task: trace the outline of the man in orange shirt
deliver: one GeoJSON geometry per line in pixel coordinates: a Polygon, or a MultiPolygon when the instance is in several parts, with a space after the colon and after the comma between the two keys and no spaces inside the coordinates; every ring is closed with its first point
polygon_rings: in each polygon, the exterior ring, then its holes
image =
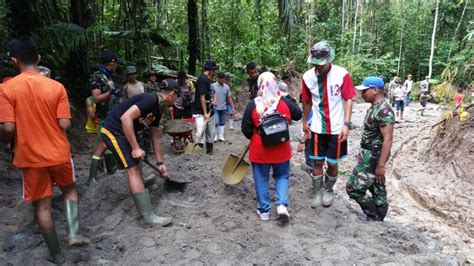
{"type": "Polygon", "coordinates": [[[64,201],[64,213],[67,223],[69,245],[78,245],[89,244],[89,240],[79,234],[78,204],[78,196],[75,187],[74,166],[71,158],[70,147],[65,131],[70,127],[71,114],[67,94],[62,84],[41,75],[36,68],[40,58],[36,44],[30,37],[23,36],[10,40],[9,45],[9,50],[14,64],[21,73],[0,87],[0,120],[3,139],[7,141],[15,139],[15,152],[13,164],[23,170],[23,198],[28,201],[32,201],[35,208],[35,215],[44,239],[48,247],[52,262],[62,264],[65,260],[61,251],[51,214],[51,200],[53,192],[53,184],[57,185],[62,192],[64,201]]]}

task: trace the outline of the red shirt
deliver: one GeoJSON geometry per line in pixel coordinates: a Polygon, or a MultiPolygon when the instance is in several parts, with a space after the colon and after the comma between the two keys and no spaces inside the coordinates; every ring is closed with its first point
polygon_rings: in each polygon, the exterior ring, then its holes
{"type": "MultiPolygon", "coordinates": [[[[250,142],[249,153],[249,160],[253,163],[266,163],[264,164],[273,163],[282,163],[290,160],[292,156],[292,152],[291,148],[290,141],[285,142],[274,146],[264,146],[260,135],[257,130],[259,125],[259,116],[254,108],[252,112],[252,121],[255,126],[254,133],[251,138],[250,142]]],[[[287,104],[281,99],[277,107],[276,111],[285,116],[289,123],[291,119],[291,113],[289,108],[287,104]]]]}

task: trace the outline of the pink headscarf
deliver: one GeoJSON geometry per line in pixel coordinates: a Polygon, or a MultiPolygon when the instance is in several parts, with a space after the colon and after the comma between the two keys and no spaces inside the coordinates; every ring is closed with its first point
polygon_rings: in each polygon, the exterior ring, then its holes
{"type": "Polygon", "coordinates": [[[274,74],[270,72],[264,72],[259,76],[258,81],[258,96],[254,99],[256,106],[256,110],[259,116],[262,117],[275,112],[281,97],[281,93],[278,88],[277,80],[274,74]]]}

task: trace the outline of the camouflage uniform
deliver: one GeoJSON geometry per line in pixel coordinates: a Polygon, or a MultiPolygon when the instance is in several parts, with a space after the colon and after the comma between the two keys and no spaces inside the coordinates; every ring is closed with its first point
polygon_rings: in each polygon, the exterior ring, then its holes
{"type": "Polygon", "coordinates": [[[100,89],[101,94],[111,91],[111,98],[108,102],[100,103],[96,103],[96,115],[99,120],[98,131],[97,135],[99,140],[101,140],[101,130],[103,121],[106,117],[109,111],[110,110],[121,101],[122,96],[123,92],[120,90],[116,90],[114,82],[112,81],[111,74],[104,66],[100,65],[98,71],[94,72],[90,77],[89,83],[90,85],[89,87],[91,91],[95,89],[100,89]]]}
{"type": "Polygon", "coordinates": [[[364,130],[362,136],[360,153],[359,151],[357,164],[354,168],[352,174],[347,181],[346,188],[349,197],[353,199],[359,204],[369,220],[383,220],[388,210],[387,194],[385,184],[380,184],[375,182],[375,169],[378,162],[383,141],[383,137],[380,131],[380,127],[395,124],[395,115],[389,104],[384,99],[382,101],[368,109],[364,121],[364,130]],[[365,195],[368,189],[371,193],[372,197],[365,195]]]}
{"type": "Polygon", "coordinates": [[[145,91],[146,93],[157,92],[159,91],[159,84],[160,83],[156,82],[147,81],[145,84],[145,91]]]}

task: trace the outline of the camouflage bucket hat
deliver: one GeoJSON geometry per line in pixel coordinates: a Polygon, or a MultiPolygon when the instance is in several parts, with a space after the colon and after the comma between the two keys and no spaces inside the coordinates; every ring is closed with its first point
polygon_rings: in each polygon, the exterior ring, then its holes
{"type": "Polygon", "coordinates": [[[310,56],[309,56],[307,61],[309,64],[316,65],[325,65],[330,63],[334,60],[335,56],[335,52],[334,48],[331,47],[327,41],[323,41],[316,43],[310,50],[310,56]]]}
{"type": "Polygon", "coordinates": [[[135,66],[128,66],[127,69],[127,75],[133,74],[137,73],[137,70],[135,66]]]}

